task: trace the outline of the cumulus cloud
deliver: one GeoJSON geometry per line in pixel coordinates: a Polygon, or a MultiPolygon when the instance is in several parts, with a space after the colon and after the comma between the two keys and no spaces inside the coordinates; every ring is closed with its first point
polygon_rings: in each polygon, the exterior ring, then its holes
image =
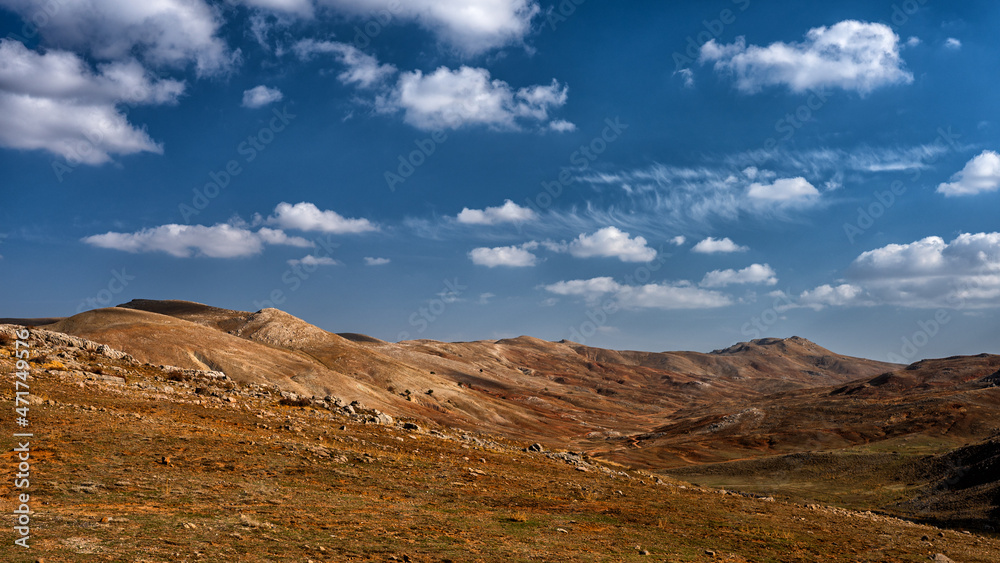
{"type": "Polygon", "coordinates": [[[645,238],[640,236],[632,238],[629,233],[620,230],[615,227],[605,227],[592,234],[581,234],[567,245],[567,250],[571,255],[582,258],[595,257],[610,257],[617,258],[623,262],[646,262],[654,259],[657,254],[656,250],[648,246],[645,238]]]}
{"type": "Polygon", "coordinates": [[[97,164],[108,162],[113,154],[127,155],[142,152],[162,153],[163,147],[150,138],[144,129],[134,127],[116,107],[122,103],[138,105],[174,104],[185,89],[182,82],[154,78],[135,59],[99,64],[95,73],[82,58],[72,53],[54,50],[43,53],[31,51],[18,41],[0,38],[0,145],[15,149],[46,150],[74,162],[97,164]]]}
{"type": "Polygon", "coordinates": [[[574,131],[578,128],[574,123],[564,120],[558,119],[560,120],[554,120],[549,123],[549,129],[561,133],[566,132],[570,132],[574,131]]]}
{"type": "Polygon", "coordinates": [[[771,184],[753,183],[748,187],[747,196],[753,200],[760,201],[779,205],[800,207],[812,205],[820,198],[820,192],[803,177],[776,179],[771,184]]]}
{"type": "MultiPolygon", "coordinates": [[[[238,54],[230,52],[226,43],[217,35],[223,23],[221,11],[200,0],[159,0],[155,2],[137,2],[129,0],[75,0],[59,2],[56,9],[46,9],[47,21],[38,29],[46,45],[87,53],[99,60],[124,60],[136,56],[148,65],[178,68],[193,64],[199,75],[213,75],[230,70],[238,54]]],[[[32,0],[0,0],[0,5],[13,11],[29,21],[39,13],[39,2],[32,0]]]]}
{"type": "Polygon", "coordinates": [[[337,76],[343,84],[354,84],[363,88],[370,88],[379,84],[393,76],[398,71],[392,64],[380,64],[374,56],[364,53],[354,46],[346,43],[305,39],[298,42],[293,46],[293,50],[300,59],[306,60],[316,54],[332,54],[347,68],[337,76]]]}
{"type": "Polygon", "coordinates": [[[532,253],[530,249],[536,247],[538,243],[530,243],[522,246],[486,247],[480,247],[474,249],[467,254],[474,264],[491,268],[500,266],[507,267],[530,267],[536,265],[537,256],[532,253]]]}
{"type": "Polygon", "coordinates": [[[775,285],[778,281],[777,275],[771,267],[767,264],[755,264],[739,270],[730,269],[720,270],[714,270],[707,273],[699,285],[703,287],[723,287],[734,284],[754,284],[775,285]]]}
{"type": "Polygon", "coordinates": [[[635,286],[620,284],[608,276],[588,279],[562,281],[544,286],[545,290],[556,295],[581,297],[592,305],[603,299],[611,299],[620,307],[628,309],[696,309],[721,307],[732,304],[731,298],[716,291],[700,289],[687,282],[648,284],[635,286]]]}
{"type": "Polygon", "coordinates": [[[738,245],[729,238],[727,237],[720,239],[716,239],[712,237],[707,237],[692,247],[692,252],[704,253],[708,254],[715,253],[723,253],[742,252],[747,251],[749,247],[738,245]]]}
{"type": "Polygon", "coordinates": [[[849,284],[842,284],[835,286],[824,284],[812,290],[807,290],[801,294],[798,301],[800,305],[818,310],[828,306],[845,306],[868,305],[872,303],[865,299],[865,291],[860,287],[849,284]]]}
{"type": "Polygon", "coordinates": [[[367,219],[363,218],[346,218],[331,210],[320,210],[315,204],[308,202],[301,202],[293,205],[286,202],[281,202],[275,208],[274,213],[265,220],[266,224],[278,226],[282,228],[306,231],[317,231],[337,234],[362,233],[378,230],[377,226],[367,219]]]}
{"type": "Polygon", "coordinates": [[[500,223],[515,223],[533,220],[537,219],[537,215],[532,209],[518,205],[508,198],[501,207],[488,207],[482,210],[465,208],[456,216],[456,220],[460,223],[474,225],[492,225],[500,223]]]}
{"type": "Polygon", "coordinates": [[[803,293],[798,304],[815,308],[827,306],[875,305],[880,304],[914,308],[992,308],[1000,306],[1000,232],[986,233],[963,233],[949,242],[940,237],[932,236],[906,244],[892,244],[863,253],[854,260],[847,271],[847,282],[836,286],[824,285],[803,293]]]}
{"type": "Polygon", "coordinates": [[[283,99],[283,95],[281,91],[275,88],[270,88],[264,85],[260,85],[253,88],[243,91],[242,106],[249,108],[259,108],[272,103],[279,101],[283,99]]]}
{"type": "Polygon", "coordinates": [[[365,265],[370,266],[376,266],[390,264],[391,260],[387,258],[377,257],[364,257],[365,265]]]}
{"type": "Polygon", "coordinates": [[[974,195],[979,193],[996,191],[1000,185],[1000,154],[994,151],[986,150],[969,161],[964,168],[953,176],[950,182],[942,183],[938,186],[936,191],[947,196],[955,196],[974,195]]]}
{"type": "Polygon", "coordinates": [[[686,242],[687,241],[686,237],[682,235],[678,235],[670,239],[671,244],[673,244],[677,246],[683,246],[686,242]]]}
{"type": "Polygon", "coordinates": [[[312,242],[299,237],[290,237],[278,230],[263,228],[255,232],[244,227],[227,224],[217,224],[213,226],[168,224],[131,233],[113,232],[85,237],[82,241],[93,246],[135,253],[162,252],[178,257],[202,256],[213,258],[231,258],[248,256],[259,254],[266,244],[305,247],[313,246],[312,242]]]}
{"type": "Polygon", "coordinates": [[[962,45],[961,41],[952,37],[946,39],[944,46],[948,49],[955,50],[961,49],[962,45]]]}
{"type": "Polygon", "coordinates": [[[1000,302],[1000,233],[963,233],[948,243],[940,237],[932,236],[907,244],[893,244],[863,253],[851,265],[847,273],[852,281],[862,286],[879,302],[914,307],[996,307],[1000,302]]]}
{"type": "Polygon", "coordinates": [[[531,21],[541,11],[536,0],[385,0],[319,0],[319,4],[368,19],[376,11],[392,14],[392,19],[397,19],[404,23],[413,22],[432,32],[441,40],[465,55],[472,55],[496,48],[521,42],[531,29],[531,21]]]}
{"type": "Polygon", "coordinates": [[[829,26],[810,29],[801,43],[775,42],[765,47],[754,45],[747,46],[743,36],[730,44],[719,44],[713,39],[702,46],[699,59],[702,63],[713,63],[717,71],[733,74],[737,88],[743,92],[755,93],[768,86],[783,85],[795,92],[801,92],[811,89],[838,88],[866,94],[879,87],[913,82],[913,75],[904,69],[904,63],[899,54],[899,38],[888,25],[848,20],[829,26]]]}
{"type": "Polygon", "coordinates": [[[292,266],[300,265],[312,267],[325,266],[330,266],[339,265],[340,262],[328,256],[322,256],[308,255],[300,259],[291,259],[286,262],[292,266]]]}
{"type": "Polygon", "coordinates": [[[548,123],[550,111],[566,104],[568,88],[554,80],[548,85],[534,85],[514,90],[504,81],[491,78],[489,70],[463,66],[455,71],[444,66],[427,75],[419,70],[403,72],[390,92],[380,95],[376,99],[376,108],[383,113],[403,112],[403,121],[419,129],[428,130],[458,129],[462,127],[480,125],[502,130],[518,130],[523,123],[548,123]]]}

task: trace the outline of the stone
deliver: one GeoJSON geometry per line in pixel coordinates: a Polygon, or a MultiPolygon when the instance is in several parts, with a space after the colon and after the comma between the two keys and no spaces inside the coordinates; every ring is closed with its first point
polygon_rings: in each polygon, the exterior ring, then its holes
{"type": "Polygon", "coordinates": [[[540,443],[535,443],[533,444],[527,448],[527,451],[534,452],[539,452],[543,451],[543,447],[540,443]]]}

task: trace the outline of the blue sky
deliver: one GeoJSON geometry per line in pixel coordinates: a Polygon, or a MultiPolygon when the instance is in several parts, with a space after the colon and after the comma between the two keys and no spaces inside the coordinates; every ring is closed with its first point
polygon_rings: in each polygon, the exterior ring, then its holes
{"type": "Polygon", "coordinates": [[[0,266],[3,276],[0,316],[61,316],[139,298],[192,300],[244,311],[276,306],[331,331],[363,332],[385,339],[473,340],[525,335],[624,349],[706,351],[762,336],[803,336],[839,352],[898,361],[962,353],[998,352],[1000,162],[996,97],[998,4],[987,2],[814,2],[628,2],[505,0],[230,0],[166,0],[153,4],[111,0],[0,0],[0,266]]]}

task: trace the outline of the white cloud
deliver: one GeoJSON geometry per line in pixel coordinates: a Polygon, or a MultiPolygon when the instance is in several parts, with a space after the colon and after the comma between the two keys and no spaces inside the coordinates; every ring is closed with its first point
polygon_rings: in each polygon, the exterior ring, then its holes
{"type": "Polygon", "coordinates": [[[852,264],[848,271],[850,277],[881,302],[916,307],[994,307],[1000,304],[1000,233],[962,233],[948,244],[941,237],[929,237],[907,244],[893,244],[861,254],[852,264]]]}
{"type": "Polygon", "coordinates": [[[544,286],[546,290],[557,295],[570,296],[592,297],[596,295],[617,292],[622,286],[616,282],[610,277],[599,277],[583,280],[578,280],[560,281],[556,283],[544,286]]]}
{"type": "Polygon", "coordinates": [[[399,19],[403,23],[411,21],[432,32],[443,41],[459,50],[462,54],[472,55],[500,47],[521,42],[531,29],[531,22],[540,9],[536,0],[319,0],[320,4],[370,20],[373,12],[388,13],[391,19],[399,19]]]}
{"type": "MultiPolygon", "coordinates": [[[[616,204],[613,210],[604,211],[596,205],[586,207],[585,212],[593,222],[618,225],[623,229],[661,230],[665,227],[682,232],[686,230],[702,231],[720,221],[739,221],[749,218],[767,220],[793,220],[795,214],[824,203],[823,197],[801,197],[794,199],[751,197],[748,192],[752,184],[759,184],[753,195],[772,195],[765,185],[776,177],[776,172],[748,166],[743,156],[723,157],[723,162],[711,166],[697,167],[680,167],[657,164],[644,168],[614,173],[583,172],[575,177],[575,181],[588,184],[596,191],[609,198],[624,196],[624,201],[616,204]]],[[[549,213],[553,222],[563,219],[556,210],[549,213]]]]}
{"type": "Polygon", "coordinates": [[[739,270],[730,269],[722,270],[714,270],[707,273],[699,285],[703,287],[723,287],[733,284],[756,284],[775,285],[778,281],[776,274],[772,268],[767,264],[755,264],[739,270]]]}
{"type": "Polygon", "coordinates": [[[367,219],[363,218],[348,219],[331,210],[320,210],[314,203],[302,202],[293,205],[286,202],[281,202],[275,207],[274,214],[267,218],[265,222],[270,225],[276,225],[282,228],[340,234],[351,233],[360,233],[378,230],[378,227],[367,219]]]}
{"type": "Polygon", "coordinates": [[[675,75],[680,75],[682,79],[684,87],[689,89],[695,86],[694,76],[692,70],[687,68],[683,68],[674,72],[675,75]]]}
{"type": "Polygon", "coordinates": [[[617,299],[620,306],[627,309],[641,309],[645,308],[668,309],[700,309],[724,307],[732,304],[732,298],[716,291],[700,289],[688,284],[660,284],[648,284],[635,287],[627,286],[618,293],[617,299]]]}
{"type": "Polygon", "coordinates": [[[560,119],[558,120],[554,120],[549,123],[549,129],[560,133],[567,132],[571,132],[576,130],[577,126],[573,123],[565,120],[560,119]]]}
{"type": "Polygon", "coordinates": [[[293,46],[293,50],[299,58],[305,60],[318,53],[326,53],[335,55],[340,63],[348,68],[337,76],[343,84],[355,84],[363,88],[370,88],[379,84],[393,76],[397,71],[396,67],[390,64],[380,64],[374,56],[364,53],[352,45],[346,43],[305,39],[298,42],[293,46]]]}
{"type": "Polygon", "coordinates": [[[0,145],[15,149],[46,150],[74,162],[97,164],[108,162],[113,154],[133,154],[139,152],[163,153],[163,147],[151,139],[145,130],[134,127],[115,106],[124,102],[136,105],[174,104],[184,90],[184,84],[178,81],[155,79],[135,60],[100,64],[96,74],[83,59],[72,53],[54,50],[41,54],[28,49],[18,41],[0,39],[0,145]]]}
{"type": "Polygon", "coordinates": [[[488,207],[482,210],[465,208],[455,217],[459,223],[481,225],[492,225],[500,223],[514,223],[535,220],[538,216],[532,209],[518,205],[508,198],[501,207],[488,207]]]}
{"type": "Polygon", "coordinates": [[[949,37],[945,42],[945,48],[953,50],[957,50],[961,49],[962,45],[961,41],[953,37],[949,37]]]}
{"type": "Polygon", "coordinates": [[[606,297],[612,299],[620,307],[628,309],[696,309],[721,307],[732,304],[731,298],[716,291],[700,289],[686,282],[651,284],[632,286],[620,284],[608,276],[588,279],[563,281],[544,286],[545,290],[558,295],[583,297],[589,304],[594,304],[606,297]]]}
{"type": "Polygon", "coordinates": [[[803,177],[776,179],[771,184],[752,183],[748,188],[747,193],[748,197],[754,200],[794,207],[808,206],[816,203],[820,196],[819,191],[803,177]]]}
{"type": "Polygon", "coordinates": [[[491,268],[500,266],[509,267],[530,267],[536,264],[537,257],[529,251],[530,245],[524,245],[520,246],[510,246],[490,248],[486,247],[475,248],[467,254],[474,264],[484,266],[491,268]]]}
{"type": "Polygon", "coordinates": [[[402,73],[392,91],[376,97],[376,108],[383,113],[403,112],[405,122],[419,129],[428,130],[456,129],[467,126],[481,125],[502,130],[517,130],[523,122],[548,123],[549,111],[565,104],[568,89],[554,80],[547,86],[535,85],[514,90],[504,81],[491,78],[488,70],[463,66],[457,70],[441,67],[427,75],[418,70],[402,73]]]}
{"type": "Polygon", "coordinates": [[[721,253],[744,252],[749,247],[738,245],[729,238],[716,239],[712,237],[707,237],[695,245],[692,249],[693,252],[704,253],[708,254],[713,253],[721,253]]]}
{"type": "Polygon", "coordinates": [[[365,265],[370,266],[376,266],[390,264],[391,260],[387,258],[377,257],[364,257],[365,265]]]}
{"type": "Polygon", "coordinates": [[[657,254],[656,250],[647,246],[646,238],[639,236],[632,238],[629,233],[621,231],[615,227],[605,227],[590,235],[582,234],[568,244],[567,248],[571,255],[581,258],[596,257],[612,257],[617,258],[623,262],[646,262],[654,259],[657,254]]]}
{"type": "Polygon", "coordinates": [[[747,45],[741,36],[733,44],[719,44],[713,39],[702,46],[699,59],[702,63],[713,62],[717,71],[732,73],[735,77],[737,89],[749,93],[758,92],[767,86],[785,85],[795,92],[802,92],[810,89],[839,88],[865,94],[881,86],[912,82],[914,76],[904,69],[904,63],[899,55],[899,38],[888,25],[846,20],[829,27],[819,27],[808,30],[804,41],[797,43],[775,42],[766,47],[747,45]]]}
{"type": "Polygon", "coordinates": [[[986,150],[969,161],[962,170],[952,176],[951,182],[942,183],[938,186],[936,191],[947,196],[953,196],[974,195],[979,193],[995,191],[1000,187],[1000,154],[994,151],[986,150]]]}
{"type": "Polygon", "coordinates": [[[93,246],[119,250],[133,253],[164,252],[177,257],[188,257],[195,255],[213,258],[232,258],[260,254],[265,244],[276,244],[300,247],[311,247],[314,243],[299,237],[289,237],[280,231],[265,228],[255,232],[243,227],[226,224],[217,224],[213,226],[168,224],[131,233],[112,232],[85,237],[82,241],[93,246]]]}
{"type": "Polygon", "coordinates": [[[36,0],[0,0],[0,5],[14,11],[29,22],[39,14],[45,14],[45,24],[38,27],[45,44],[87,53],[100,60],[125,60],[135,55],[148,65],[179,68],[193,63],[199,75],[211,75],[230,70],[237,57],[217,35],[223,23],[222,11],[201,0],[168,0],[146,1],[122,0],[79,0],[50,3],[54,8],[42,7],[36,0]]]}
{"type": "Polygon", "coordinates": [[[484,305],[489,304],[492,299],[496,297],[495,293],[485,292],[486,293],[481,293],[477,301],[478,304],[484,305]]]}
{"type": "Polygon", "coordinates": [[[862,253],[852,263],[847,272],[849,282],[836,286],[825,285],[803,293],[799,300],[800,304],[811,307],[885,304],[913,308],[960,308],[969,309],[1000,307],[1000,233],[964,233],[947,243],[942,237],[933,236],[905,244],[892,244],[862,253]]]}
{"type": "Polygon", "coordinates": [[[812,290],[808,290],[802,293],[799,298],[799,304],[808,307],[818,310],[828,306],[846,306],[869,305],[872,304],[865,299],[865,291],[860,287],[849,284],[842,284],[835,286],[824,284],[812,290]]]}
{"type": "Polygon", "coordinates": [[[330,266],[339,265],[340,262],[328,256],[322,256],[308,255],[300,259],[292,259],[287,261],[288,264],[292,266],[300,265],[317,267],[315,266],[330,266]]]}
{"type": "Polygon", "coordinates": [[[674,237],[669,241],[673,244],[677,246],[683,246],[686,242],[686,237],[682,235],[679,235],[674,237]]]}
{"type": "Polygon", "coordinates": [[[259,108],[272,103],[279,101],[283,99],[283,95],[281,91],[275,88],[270,88],[263,85],[259,85],[255,87],[244,91],[242,101],[242,106],[249,108],[259,108]]]}
{"type": "Polygon", "coordinates": [[[915,36],[910,36],[907,40],[905,44],[908,47],[915,47],[921,44],[922,42],[920,38],[915,36]]]}

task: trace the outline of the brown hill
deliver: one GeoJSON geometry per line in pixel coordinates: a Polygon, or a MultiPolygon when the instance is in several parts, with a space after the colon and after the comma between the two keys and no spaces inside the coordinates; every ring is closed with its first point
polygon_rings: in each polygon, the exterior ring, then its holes
{"type": "MultiPolygon", "coordinates": [[[[30,334],[30,429],[41,439],[30,438],[30,488],[15,488],[15,479],[0,481],[0,496],[8,500],[30,492],[30,550],[12,546],[0,550],[4,561],[208,561],[275,562],[409,561],[413,563],[559,561],[887,562],[944,561],[991,563],[1000,560],[1000,541],[990,534],[914,523],[879,514],[711,489],[613,465],[563,450],[538,451],[527,444],[416,420],[372,422],[370,413],[324,404],[295,405],[267,386],[240,383],[206,373],[184,373],[138,363],[94,342],[40,329],[30,334]]],[[[0,372],[11,378],[15,369],[14,327],[0,326],[0,372]]],[[[18,405],[13,384],[0,389],[0,406],[10,412],[18,405]]],[[[27,462],[10,448],[0,458],[8,468],[27,462]]],[[[956,461],[979,467],[990,455],[987,450],[956,461]]],[[[137,323],[134,316],[118,320],[128,332],[137,323]]]]}
{"type": "Polygon", "coordinates": [[[412,415],[526,439],[581,445],[602,445],[604,437],[643,432],[661,423],[678,409],[817,385],[844,382],[881,373],[894,365],[840,356],[800,338],[755,341],[712,353],[612,351],[583,346],[572,342],[549,342],[525,336],[495,341],[447,343],[424,340],[390,343],[353,333],[346,337],[328,332],[279,310],[267,309],[253,313],[223,309],[185,301],[134,300],[116,308],[87,312],[56,323],[51,329],[104,342],[151,363],[223,371],[239,382],[268,382],[303,395],[338,396],[349,402],[356,400],[394,415],[412,415]]]}

